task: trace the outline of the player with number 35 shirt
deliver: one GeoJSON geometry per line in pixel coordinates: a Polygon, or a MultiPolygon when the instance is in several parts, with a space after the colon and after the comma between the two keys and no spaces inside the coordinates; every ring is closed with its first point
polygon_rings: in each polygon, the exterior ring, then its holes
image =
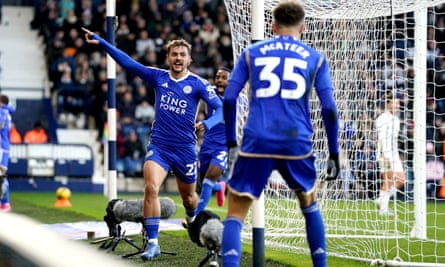
{"type": "Polygon", "coordinates": [[[300,0],[281,0],[273,10],[272,29],[276,37],[266,40],[257,42],[244,49],[237,60],[224,95],[224,114],[227,143],[230,148],[229,154],[234,154],[237,145],[236,128],[236,105],[237,97],[247,83],[250,90],[250,102],[248,118],[244,129],[238,157],[235,162],[228,184],[229,188],[227,217],[224,222],[221,250],[223,267],[239,266],[241,255],[240,233],[243,227],[243,222],[254,199],[259,198],[268,181],[272,170],[278,170],[288,187],[295,192],[305,219],[307,239],[314,267],[327,267],[327,262],[324,223],[316,200],[315,187],[317,176],[315,165],[315,157],[312,151],[312,138],[313,130],[309,100],[313,87],[321,103],[321,113],[328,141],[329,158],[327,164],[326,180],[335,180],[339,173],[338,120],[337,107],[333,94],[333,88],[327,59],[319,52],[299,40],[304,28],[304,7],[300,0]]]}
{"type": "MultiPolygon", "coordinates": [[[[333,105],[332,87],[328,63],[323,55],[291,36],[281,35],[276,38],[256,43],[242,53],[230,79],[230,84],[243,85],[251,77],[259,77],[259,79],[251,79],[251,97],[250,112],[244,130],[243,140],[239,155],[248,155],[264,156],[274,155],[278,157],[293,158],[307,157],[312,151],[311,137],[313,130],[310,118],[309,95],[313,85],[322,100],[321,104],[328,107],[333,105]]],[[[228,88],[225,97],[235,98],[243,86],[232,87],[228,88]]],[[[235,134],[234,130],[230,135],[234,140],[235,134]]],[[[336,142],[330,142],[333,147],[336,142]]],[[[229,128],[235,130],[234,126],[229,128]]]]}

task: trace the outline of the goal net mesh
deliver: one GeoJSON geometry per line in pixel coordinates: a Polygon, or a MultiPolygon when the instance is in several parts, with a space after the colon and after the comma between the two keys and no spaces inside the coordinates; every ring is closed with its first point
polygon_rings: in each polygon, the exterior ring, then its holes
{"type": "MultiPolygon", "coordinates": [[[[386,0],[361,1],[357,0],[339,1],[312,0],[303,1],[306,9],[306,28],[301,39],[324,54],[329,61],[341,123],[340,135],[341,155],[341,176],[336,183],[319,185],[317,200],[323,214],[327,236],[328,254],[373,263],[382,263],[409,266],[406,264],[445,264],[445,203],[441,203],[439,193],[440,177],[426,177],[429,187],[427,206],[427,240],[410,237],[414,222],[413,187],[413,115],[414,79],[413,58],[415,50],[414,37],[414,11],[428,6],[428,45],[436,47],[420,48],[427,56],[428,80],[427,89],[427,138],[434,147],[426,157],[443,164],[443,150],[438,149],[437,133],[445,106],[437,108],[441,103],[437,93],[438,87],[437,77],[440,73],[441,65],[445,44],[439,41],[445,38],[445,24],[442,1],[386,0]],[[400,154],[404,165],[407,185],[392,198],[390,205],[396,216],[380,216],[373,200],[378,194],[381,181],[375,156],[376,136],[374,121],[381,112],[381,95],[389,90],[401,100],[400,110],[401,130],[399,141],[400,154]]],[[[267,246],[300,254],[308,254],[304,219],[292,192],[287,189],[278,173],[274,172],[265,191],[265,241],[267,246]]],[[[241,0],[224,0],[232,32],[232,42],[236,59],[242,50],[251,43],[252,22],[251,1],[241,0]]],[[[317,98],[314,94],[311,98],[314,131],[313,140],[317,171],[322,174],[327,153],[326,139],[317,98]]],[[[265,2],[265,38],[271,37],[271,11],[277,0],[265,2]]],[[[251,219],[250,214],[245,222],[246,226],[243,232],[243,238],[247,243],[251,238],[251,219]]],[[[243,121],[237,126],[242,127],[243,121]]]]}

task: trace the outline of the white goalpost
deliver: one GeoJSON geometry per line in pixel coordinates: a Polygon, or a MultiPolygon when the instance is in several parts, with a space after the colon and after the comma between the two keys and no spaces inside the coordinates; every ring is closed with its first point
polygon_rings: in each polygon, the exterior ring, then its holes
{"type": "MultiPolygon", "coordinates": [[[[426,163],[433,158],[440,161],[444,158],[444,152],[427,150],[426,141],[431,142],[437,149],[440,145],[436,138],[442,115],[431,108],[440,104],[436,96],[440,85],[437,80],[439,67],[444,52],[432,46],[442,27],[438,23],[445,15],[444,0],[374,0],[370,1],[312,0],[303,0],[306,10],[306,30],[301,39],[321,51],[329,60],[341,122],[340,142],[341,146],[341,176],[337,182],[318,189],[318,202],[324,217],[329,255],[366,262],[372,265],[401,266],[445,266],[445,201],[437,196],[438,187],[429,180],[426,163]],[[380,216],[373,200],[379,192],[380,180],[375,154],[376,134],[374,121],[381,112],[381,94],[389,90],[401,100],[399,149],[404,166],[406,178],[405,187],[392,197],[390,206],[394,211],[394,216],[380,216]],[[425,190],[433,185],[433,190],[425,190]]],[[[292,192],[286,189],[278,174],[274,172],[264,193],[264,202],[256,203],[243,231],[243,241],[254,243],[254,250],[262,240],[254,236],[256,231],[264,235],[264,245],[298,254],[309,254],[306,240],[304,219],[292,192]],[[258,213],[260,220],[256,220],[258,213]]],[[[271,10],[278,1],[224,0],[231,28],[234,57],[238,57],[244,47],[259,39],[271,37],[271,10]],[[257,23],[256,18],[262,18],[264,23],[257,23]]],[[[314,151],[317,155],[316,167],[320,175],[324,170],[324,160],[327,156],[326,139],[316,96],[311,98],[314,133],[314,151]]]]}

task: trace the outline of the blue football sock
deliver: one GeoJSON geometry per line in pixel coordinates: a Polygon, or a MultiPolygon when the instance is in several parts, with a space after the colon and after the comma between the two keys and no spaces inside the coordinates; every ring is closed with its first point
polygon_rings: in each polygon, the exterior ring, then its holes
{"type": "Polygon", "coordinates": [[[145,217],[144,220],[144,225],[148,239],[156,239],[158,238],[158,234],[160,222],[160,217],[145,217]]]}
{"type": "Polygon", "coordinates": [[[307,239],[309,246],[314,267],[327,267],[326,252],[325,232],[323,220],[320,211],[316,202],[315,202],[308,207],[302,209],[302,212],[305,218],[306,224],[306,231],[307,239]]]}
{"type": "Polygon", "coordinates": [[[237,218],[233,217],[228,217],[224,222],[224,226],[223,230],[222,239],[221,253],[222,257],[222,263],[224,267],[239,267],[242,252],[241,247],[241,232],[243,225],[242,221],[237,218]]]}
{"type": "Polygon", "coordinates": [[[214,187],[214,182],[207,178],[206,177],[203,181],[201,189],[200,199],[196,210],[196,216],[200,212],[205,209],[212,195],[213,185],[214,187]]]}
{"type": "Polygon", "coordinates": [[[216,192],[220,192],[222,188],[220,182],[215,182],[213,186],[213,191],[216,192]]]}
{"type": "Polygon", "coordinates": [[[5,187],[5,191],[2,199],[1,200],[1,204],[6,204],[10,203],[9,192],[9,183],[6,177],[4,179],[4,184],[3,186],[5,187]]]}

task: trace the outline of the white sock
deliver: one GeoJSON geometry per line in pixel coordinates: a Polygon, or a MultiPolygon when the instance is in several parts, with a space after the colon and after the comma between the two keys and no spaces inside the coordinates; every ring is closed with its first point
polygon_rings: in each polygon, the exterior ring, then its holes
{"type": "Polygon", "coordinates": [[[390,199],[392,195],[391,191],[383,191],[381,192],[380,203],[380,211],[386,211],[388,210],[388,206],[390,199]]]}
{"type": "Polygon", "coordinates": [[[148,240],[149,243],[153,243],[157,245],[158,243],[158,239],[156,238],[152,238],[148,240]]]}

